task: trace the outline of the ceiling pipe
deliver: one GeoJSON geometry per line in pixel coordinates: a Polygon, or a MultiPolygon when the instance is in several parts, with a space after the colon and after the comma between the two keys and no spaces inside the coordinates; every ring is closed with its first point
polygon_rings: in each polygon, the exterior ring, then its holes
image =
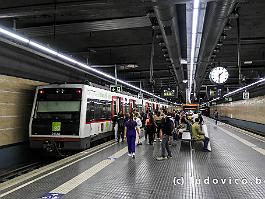
{"type": "MultiPolygon", "coordinates": [[[[173,4],[167,3],[169,4],[158,5],[154,6],[155,15],[156,17],[165,43],[165,47],[167,48],[170,59],[170,60],[174,66],[173,68],[175,76],[177,80],[178,85],[182,91],[185,91],[185,86],[183,83],[183,69],[181,66],[181,51],[180,46],[179,29],[177,15],[175,5],[173,4]]],[[[158,0],[151,0],[154,1],[152,2],[157,4],[158,0]]]]}
{"type": "MultiPolygon", "coordinates": [[[[238,0],[224,0],[222,1],[216,1],[210,2],[208,3],[206,13],[201,44],[198,60],[198,64],[195,76],[195,79],[197,87],[196,92],[199,92],[201,86],[204,78],[205,77],[208,64],[211,58],[212,53],[216,46],[227,22],[229,20],[229,16],[232,12],[237,2],[238,4],[238,0]]],[[[219,46],[221,46],[221,42],[219,42],[219,46]]]]}

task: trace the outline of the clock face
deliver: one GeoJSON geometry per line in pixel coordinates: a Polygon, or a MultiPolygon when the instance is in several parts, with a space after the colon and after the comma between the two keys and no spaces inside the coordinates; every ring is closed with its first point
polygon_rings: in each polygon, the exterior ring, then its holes
{"type": "Polygon", "coordinates": [[[229,76],[229,74],[227,70],[228,69],[226,69],[223,67],[216,67],[212,69],[209,76],[210,80],[214,83],[219,84],[224,84],[227,80],[229,76]]]}

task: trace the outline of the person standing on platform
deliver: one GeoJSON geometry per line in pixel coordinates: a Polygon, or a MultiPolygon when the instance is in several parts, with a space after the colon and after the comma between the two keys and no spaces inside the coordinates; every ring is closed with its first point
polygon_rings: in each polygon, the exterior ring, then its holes
{"type": "Polygon", "coordinates": [[[126,134],[128,146],[128,155],[133,157],[134,159],[135,157],[135,152],[136,144],[135,146],[136,136],[136,130],[137,124],[133,117],[133,114],[130,114],[130,118],[129,119],[125,124],[125,131],[124,133],[126,134]]]}
{"type": "Polygon", "coordinates": [[[142,123],[140,116],[140,115],[137,111],[135,114],[135,120],[137,124],[136,130],[137,134],[136,137],[137,135],[136,140],[136,144],[138,145],[142,145],[142,143],[140,141],[140,135],[141,131],[142,123]]]}
{"type": "Polygon", "coordinates": [[[199,123],[201,127],[203,127],[201,126],[205,123],[204,122],[203,118],[200,112],[198,119],[199,117],[199,123]]]}
{"type": "Polygon", "coordinates": [[[124,142],[124,131],[125,125],[124,127],[125,123],[124,116],[122,113],[118,116],[117,122],[118,126],[118,134],[117,132],[118,136],[117,141],[118,142],[120,141],[120,137],[122,142],[124,142]]]}
{"type": "Polygon", "coordinates": [[[149,144],[152,145],[153,145],[154,137],[154,133],[155,135],[156,129],[157,127],[155,122],[154,119],[153,115],[150,113],[149,112],[149,116],[147,120],[146,121],[146,125],[145,123],[146,128],[146,132],[147,132],[149,139],[149,144]]]}
{"type": "Polygon", "coordinates": [[[164,160],[172,157],[171,151],[169,147],[169,140],[170,136],[172,136],[174,128],[174,123],[172,119],[171,118],[171,114],[166,111],[163,113],[167,116],[163,119],[162,124],[162,130],[163,136],[161,145],[162,151],[162,156],[157,158],[157,160],[164,160]],[[167,157],[166,154],[166,150],[167,152],[167,157]]]}
{"type": "Polygon", "coordinates": [[[178,127],[180,123],[180,113],[178,112],[176,112],[175,117],[175,127],[178,127]]]}
{"type": "Polygon", "coordinates": [[[116,112],[115,111],[113,118],[112,116],[113,128],[115,137],[115,141],[118,141],[118,122],[117,124],[118,116],[116,112]]]}
{"type": "Polygon", "coordinates": [[[215,121],[216,126],[217,125],[219,117],[218,111],[216,110],[215,109],[214,115],[215,121]]]}
{"type": "Polygon", "coordinates": [[[160,141],[162,140],[161,131],[161,122],[163,117],[161,115],[160,111],[157,111],[155,116],[154,117],[155,122],[157,126],[156,134],[156,138],[155,141],[160,141]]]}

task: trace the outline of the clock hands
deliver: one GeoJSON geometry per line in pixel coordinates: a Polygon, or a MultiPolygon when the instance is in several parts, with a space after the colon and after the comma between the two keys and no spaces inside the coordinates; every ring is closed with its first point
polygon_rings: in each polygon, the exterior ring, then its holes
{"type": "Polygon", "coordinates": [[[220,78],[220,76],[224,73],[222,72],[218,75],[219,77],[219,83],[221,83],[220,78]]]}

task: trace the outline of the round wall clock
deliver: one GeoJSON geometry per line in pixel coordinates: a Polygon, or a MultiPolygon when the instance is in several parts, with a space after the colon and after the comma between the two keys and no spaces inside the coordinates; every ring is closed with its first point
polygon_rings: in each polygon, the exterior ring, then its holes
{"type": "Polygon", "coordinates": [[[210,80],[214,83],[217,84],[224,84],[227,80],[229,76],[229,74],[226,68],[222,67],[216,67],[212,69],[209,75],[210,80]]]}

